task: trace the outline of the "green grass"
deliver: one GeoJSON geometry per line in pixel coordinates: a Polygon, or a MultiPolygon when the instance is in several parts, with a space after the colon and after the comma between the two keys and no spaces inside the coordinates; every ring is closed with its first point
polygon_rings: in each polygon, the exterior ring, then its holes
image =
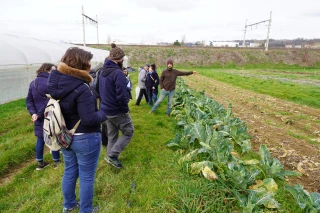
{"type": "MultiPolygon", "coordinates": [[[[125,168],[119,171],[108,165],[103,159],[105,156],[105,149],[101,150],[101,154],[97,171],[95,189],[95,195],[94,204],[100,206],[102,212],[168,212],[173,211],[173,205],[171,200],[175,195],[173,188],[179,180],[179,167],[175,160],[173,151],[166,148],[165,142],[173,136],[175,128],[175,123],[173,119],[164,115],[166,105],[164,102],[155,115],[147,114],[150,109],[143,101],[140,107],[133,107],[135,100],[130,101],[131,113],[135,127],[135,135],[127,148],[121,155],[120,160],[122,160],[125,168]],[[136,183],[136,188],[131,192],[132,183],[136,183]]],[[[63,173],[63,167],[57,170],[53,170],[52,166],[40,172],[35,170],[36,163],[32,163],[26,167],[21,169],[11,182],[0,189],[0,212],[57,212],[61,211],[62,205],[61,180],[63,173]]],[[[35,141],[35,137],[32,135],[24,136],[26,140],[35,141]]],[[[45,157],[46,161],[52,162],[50,154],[46,154],[45,157]]],[[[24,151],[15,149],[17,156],[24,151]]],[[[17,132],[16,135],[23,136],[24,132],[17,132]]],[[[34,148],[35,144],[31,144],[30,147],[34,148]]],[[[134,75],[131,81],[135,81],[134,75]]]]}
{"type": "Polygon", "coordinates": [[[33,125],[31,121],[30,122],[31,117],[27,111],[25,100],[26,99],[22,99],[15,101],[5,104],[0,105],[0,136],[1,136],[5,133],[14,129],[21,126],[26,125],[32,126],[33,125]]]}
{"type": "Polygon", "coordinates": [[[220,81],[230,84],[259,93],[268,95],[285,100],[294,102],[298,104],[305,105],[316,108],[320,108],[320,92],[319,87],[313,86],[302,85],[288,82],[288,83],[275,80],[271,79],[266,80],[252,77],[241,76],[233,73],[231,74],[222,69],[206,68],[197,68],[196,70],[202,75],[220,81]]]}
{"type": "MultiPolygon", "coordinates": [[[[234,212],[241,210],[232,193],[232,187],[224,185],[221,181],[210,182],[202,177],[188,174],[186,167],[177,165],[180,153],[167,148],[165,143],[175,136],[176,121],[171,117],[165,116],[166,100],[162,103],[156,113],[148,114],[150,108],[143,99],[140,107],[134,106],[136,100],[130,100],[130,112],[135,129],[134,136],[129,145],[120,156],[120,160],[124,163],[124,169],[118,170],[108,165],[103,159],[105,155],[105,149],[101,150],[96,176],[94,200],[94,205],[100,206],[100,212],[214,212],[234,212]]],[[[63,200],[61,190],[61,182],[63,174],[63,165],[55,171],[52,166],[51,154],[44,155],[46,161],[50,162],[51,166],[42,171],[36,171],[36,162],[28,164],[24,167],[21,167],[8,183],[0,188],[0,212],[61,212],[63,200]]],[[[11,116],[1,118],[2,126],[12,125],[12,129],[8,128],[1,132],[1,164],[6,165],[12,168],[17,168],[21,162],[34,158],[35,140],[32,124],[30,126],[30,117],[26,111],[23,99],[18,101],[0,106],[3,113],[11,116]],[[2,158],[7,153],[12,153],[7,155],[6,160],[2,158]]],[[[291,197],[280,188],[277,200],[283,200],[284,204],[281,212],[301,212],[291,197]]],[[[137,73],[131,73],[131,79],[133,83],[137,83],[137,73]]],[[[250,156],[258,157],[257,153],[249,153],[250,156]]],[[[133,89],[133,96],[135,97],[134,91],[136,84],[133,89]]],[[[79,190],[77,186],[77,195],[79,190]]]]}
{"type": "Polygon", "coordinates": [[[25,103],[25,98],[20,100],[14,101],[7,104],[0,105],[0,120],[1,118],[0,127],[0,177],[6,174],[9,170],[22,163],[27,159],[28,159],[35,155],[35,143],[36,139],[33,132],[33,124],[30,120],[31,117],[27,111],[25,103]]]}

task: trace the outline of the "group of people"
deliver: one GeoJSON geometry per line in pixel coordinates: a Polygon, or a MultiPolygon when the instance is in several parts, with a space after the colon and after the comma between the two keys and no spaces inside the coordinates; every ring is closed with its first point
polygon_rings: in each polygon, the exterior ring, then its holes
{"type": "MultiPolygon", "coordinates": [[[[134,132],[134,127],[130,116],[128,103],[132,97],[131,93],[132,85],[127,71],[123,69],[124,51],[112,43],[110,53],[103,64],[99,77],[99,88],[100,110],[97,105],[97,99],[88,84],[94,80],[89,73],[91,66],[90,61],[94,56],[89,52],[74,46],[68,49],[57,66],[47,63],[42,65],[37,72],[37,78],[31,82],[26,100],[28,110],[34,123],[34,132],[37,137],[36,148],[36,158],[38,162],[37,170],[41,170],[49,165],[43,158],[44,141],[43,136],[43,128],[44,110],[48,101],[46,94],[58,100],[68,129],[72,128],[80,119],[81,121],[73,136],[73,140],[68,149],[62,149],[64,160],[64,173],[62,181],[62,192],[64,201],[62,213],[70,212],[79,208],[81,213],[88,212],[97,212],[98,208],[92,206],[95,175],[101,148],[101,141],[102,137],[107,137],[107,148],[105,161],[116,168],[123,168],[122,164],[118,157],[132,139],[134,132]],[[76,184],[78,177],[80,181],[80,201],[76,201],[76,184]],[[101,135],[101,123],[103,131],[107,132],[105,136],[101,135]],[[122,134],[119,138],[120,130],[122,134]]],[[[143,95],[150,106],[154,103],[151,113],[155,111],[163,99],[168,95],[169,99],[167,114],[170,114],[171,103],[174,93],[176,77],[180,75],[189,75],[197,72],[183,72],[173,69],[173,60],[168,60],[167,69],[163,71],[160,78],[156,71],[156,66],[147,64],[139,74],[139,80],[140,94],[135,105],[139,105],[143,95]],[[157,97],[159,84],[161,88],[161,93],[159,99],[157,97]]],[[[55,169],[61,163],[59,151],[52,151],[55,169]]]]}
{"type": "Polygon", "coordinates": [[[140,67],[139,70],[138,81],[139,93],[136,102],[135,106],[139,106],[142,98],[144,96],[147,103],[151,106],[157,101],[158,90],[159,80],[159,76],[156,70],[156,65],[154,64],[147,64],[143,67],[140,67]]]}
{"type": "Polygon", "coordinates": [[[140,91],[136,102],[136,106],[139,106],[142,98],[144,96],[146,101],[152,108],[150,113],[154,113],[154,112],[159,106],[162,101],[168,96],[168,103],[166,113],[169,117],[170,115],[173,97],[175,92],[176,80],[178,76],[184,76],[198,73],[196,71],[192,71],[186,72],[173,69],[173,63],[172,59],[167,59],[167,68],[161,74],[160,79],[156,69],[156,64],[146,64],[144,68],[140,68],[139,70],[138,83],[140,91]],[[159,98],[158,97],[158,85],[160,85],[161,91],[159,98]]]}

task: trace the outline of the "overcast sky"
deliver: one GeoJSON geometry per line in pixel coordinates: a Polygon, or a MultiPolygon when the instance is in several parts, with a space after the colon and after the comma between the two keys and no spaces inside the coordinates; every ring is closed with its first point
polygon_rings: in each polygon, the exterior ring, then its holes
{"type": "MultiPolygon", "coordinates": [[[[311,38],[320,38],[320,0],[270,0],[266,1],[256,0],[156,0],[112,0],[0,0],[0,33],[13,34],[48,40],[61,41],[79,43],[83,42],[83,34],[81,10],[81,6],[84,5],[84,14],[95,19],[98,15],[99,29],[99,43],[106,43],[109,37],[117,42],[134,43],[146,43],[151,44],[159,42],[172,42],[185,36],[186,41],[218,41],[243,40],[245,22],[248,18],[247,24],[268,20],[272,10],[272,19],[270,37],[276,39],[311,38]]],[[[248,28],[246,39],[267,39],[267,23],[252,28],[248,28]]],[[[97,43],[97,34],[96,27],[86,23],[86,43],[97,43]]]]}

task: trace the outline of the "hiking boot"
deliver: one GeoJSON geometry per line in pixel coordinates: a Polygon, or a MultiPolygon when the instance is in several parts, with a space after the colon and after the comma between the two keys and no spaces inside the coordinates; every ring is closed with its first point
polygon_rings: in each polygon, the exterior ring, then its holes
{"type": "Polygon", "coordinates": [[[67,213],[71,212],[80,208],[80,204],[78,201],[75,206],[71,208],[63,208],[63,209],[62,213],[67,213]]]}
{"type": "Polygon", "coordinates": [[[59,161],[54,161],[54,169],[57,169],[60,164],[62,163],[61,160],[57,160],[59,161]]]}
{"type": "Polygon", "coordinates": [[[49,163],[45,162],[40,162],[42,163],[38,162],[38,167],[37,165],[36,170],[40,170],[44,169],[44,168],[49,166],[49,163]]]}
{"type": "Polygon", "coordinates": [[[122,164],[118,159],[117,157],[108,157],[108,155],[105,159],[105,161],[111,165],[116,168],[123,168],[122,164]]]}

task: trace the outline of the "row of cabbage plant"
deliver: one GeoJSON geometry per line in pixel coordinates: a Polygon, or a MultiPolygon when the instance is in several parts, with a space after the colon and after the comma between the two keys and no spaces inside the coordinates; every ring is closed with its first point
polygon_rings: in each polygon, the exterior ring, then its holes
{"type": "MultiPolygon", "coordinates": [[[[265,145],[261,145],[259,152],[259,158],[248,159],[247,155],[251,150],[251,137],[248,133],[248,128],[246,123],[237,118],[232,115],[232,106],[230,103],[226,109],[216,101],[206,96],[204,91],[198,92],[188,88],[182,79],[178,79],[176,93],[173,102],[173,108],[171,114],[178,122],[176,135],[174,139],[168,141],[167,146],[173,149],[184,150],[184,155],[180,158],[178,163],[187,165],[191,174],[201,174],[210,181],[222,181],[227,185],[231,186],[234,197],[236,197],[243,212],[260,212],[263,208],[276,209],[280,209],[281,205],[276,200],[274,196],[278,189],[277,181],[289,176],[297,176],[301,174],[288,170],[284,170],[284,167],[277,158],[273,158],[265,145]]],[[[306,212],[320,212],[320,194],[315,192],[310,194],[299,185],[293,186],[288,185],[284,188],[291,193],[295,198],[300,207],[306,212]]]]}

